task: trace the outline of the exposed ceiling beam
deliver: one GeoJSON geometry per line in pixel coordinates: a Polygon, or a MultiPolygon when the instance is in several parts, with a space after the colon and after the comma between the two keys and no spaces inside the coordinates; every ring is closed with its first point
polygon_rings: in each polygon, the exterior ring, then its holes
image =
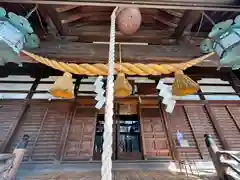
{"type": "MultiPolygon", "coordinates": [[[[77,5],[104,6],[127,6],[145,8],[171,9],[202,10],[226,11],[236,11],[240,12],[240,7],[232,4],[238,4],[238,0],[173,0],[170,2],[167,0],[163,1],[158,0],[152,1],[138,0],[134,1],[130,0],[96,0],[92,1],[88,0],[55,0],[21,0],[21,3],[49,4],[70,5],[77,5]]],[[[0,2],[6,2],[19,3],[19,0],[0,0],[0,2]]]]}
{"type": "MultiPolygon", "coordinates": [[[[133,42],[155,44],[176,44],[176,39],[172,38],[171,36],[174,32],[174,28],[168,28],[161,30],[153,29],[149,29],[139,28],[141,29],[132,35],[128,35],[128,36],[124,35],[118,31],[116,31],[116,41],[119,42],[133,42]]],[[[110,29],[109,25],[87,25],[85,26],[79,26],[81,27],[76,26],[68,27],[68,30],[65,37],[63,37],[63,38],[81,42],[84,42],[91,43],[95,41],[105,42],[109,42],[110,29]]]]}
{"type": "MultiPolygon", "coordinates": [[[[159,45],[121,45],[122,55],[122,62],[139,63],[159,63],[157,64],[166,63],[178,63],[195,58],[201,56],[199,47],[191,45],[187,45],[181,44],[181,46],[159,45]]],[[[59,60],[66,62],[85,63],[107,63],[108,57],[108,53],[109,45],[105,44],[79,43],[75,42],[63,41],[53,41],[49,42],[42,42],[40,48],[33,50],[28,50],[30,51],[44,57],[59,60]]],[[[204,62],[199,66],[211,67],[215,66],[212,62],[204,62]]],[[[119,50],[117,45],[116,48],[116,62],[119,61],[119,50]]],[[[31,59],[25,56],[26,61],[31,59]]],[[[211,57],[212,60],[215,57],[211,57]]]]}
{"type": "Polygon", "coordinates": [[[183,16],[179,22],[178,26],[175,30],[174,34],[173,35],[174,38],[178,39],[183,35],[184,31],[190,31],[193,25],[197,23],[200,18],[202,14],[201,15],[201,11],[196,11],[189,10],[185,11],[183,16]]]}
{"type": "Polygon", "coordinates": [[[39,7],[41,12],[42,14],[43,12],[43,16],[48,16],[51,20],[54,25],[58,31],[59,35],[63,36],[66,30],[64,28],[61,22],[59,16],[58,18],[58,14],[54,8],[50,5],[41,4],[39,7]]]}

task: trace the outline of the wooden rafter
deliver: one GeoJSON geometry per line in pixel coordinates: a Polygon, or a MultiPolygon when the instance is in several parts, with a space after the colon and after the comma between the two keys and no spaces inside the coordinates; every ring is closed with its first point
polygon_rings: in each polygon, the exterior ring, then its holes
{"type": "MultiPolygon", "coordinates": [[[[113,9],[112,7],[98,7],[92,6],[94,7],[88,6],[81,6],[77,7],[73,6],[74,8],[69,10],[63,11],[62,9],[59,13],[61,17],[61,21],[64,25],[65,24],[77,21],[79,22],[83,22],[91,20],[96,21],[103,21],[110,22],[109,16],[110,16],[113,9]]],[[[154,21],[158,22],[160,24],[174,28],[177,27],[179,20],[183,14],[184,11],[180,11],[174,10],[170,11],[164,10],[154,9],[142,8],[141,11],[142,18],[143,24],[150,23],[148,22],[154,21]]],[[[57,10],[55,11],[60,11],[56,8],[57,10]]],[[[67,8],[69,9],[68,5],[67,8]]]]}
{"type": "Polygon", "coordinates": [[[40,5],[40,12],[41,10],[43,16],[48,16],[52,22],[55,26],[58,31],[59,35],[63,36],[66,30],[65,31],[64,27],[61,22],[57,12],[53,7],[52,5],[45,5],[44,4],[40,5]]]}
{"type": "Polygon", "coordinates": [[[174,34],[172,35],[177,39],[179,39],[184,33],[184,31],[190,31],[193,25],[199,20],[201,16],[201,12],[199,11],[194,11],[189,10],[185,11],[185,12],[183,16],[179,22],[178,27],[176,29],[174,34]]]}

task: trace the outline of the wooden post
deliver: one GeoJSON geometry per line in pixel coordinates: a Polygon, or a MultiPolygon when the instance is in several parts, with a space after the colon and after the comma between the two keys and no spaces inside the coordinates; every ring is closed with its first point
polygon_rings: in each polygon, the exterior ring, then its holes
{"type": "Polygon", "coordinates": [[[57,12],[53,7],[54,6],[50,5],[41,4],[39,7],[42,12],[49,17],[55,26],[58,31],[59,35],[61,36],[65,34],[65,29],[62,24],[57,12]]]}

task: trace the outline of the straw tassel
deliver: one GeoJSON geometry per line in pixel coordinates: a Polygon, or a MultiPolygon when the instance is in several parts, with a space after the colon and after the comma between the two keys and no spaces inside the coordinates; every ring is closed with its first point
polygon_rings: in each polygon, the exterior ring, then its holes
{"type": "Polygon", "coordinates": [[[119,73],[118,72],[117,77],[114,83],[114,93],[115,97],[123,98],[124,97],[130,96],[132,92],[132,88],[130,84],[126,78],[124,73],[119,73]]]}
{"type": "Polygon", "coordinates": [[[119,59],[120,57],[119,62],[120,60],[119,65],[120,65],[119,70],[119,74],[118,72],[117,77],[114,83],[114,96],[119,98],[123,98],[131,95],[132,91],[132,88],[128,80],[125,76],[125,74],[121,72],[122,68],[121,69],[122,61],[121,48],[121,44],[119,44],[119,59]]]}
{"type": "Polygon", "coordinates": [[[182,72],[184,71],[176,71],[175,74],[175,79],[173,83],[172,90],[172,94],[176,96],[181,96],[190,95],[196,93],[197,93],[200,88],[198,84],[189,77],[182,72]]]}
{"type": "Polygon", "coordinates": [[[53,85],[50,90],[50,94],[56,97],[61,98],[68,98],[66,99],[74,98],[74,86],[72,80],[72,74],[65,72],[62,77],[58,78],[53,85]]]}

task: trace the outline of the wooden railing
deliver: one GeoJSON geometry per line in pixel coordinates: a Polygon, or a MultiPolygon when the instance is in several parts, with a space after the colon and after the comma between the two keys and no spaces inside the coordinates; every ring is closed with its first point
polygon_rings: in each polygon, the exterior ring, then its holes
{"type": "Polygon", "coordinates": [[[236,156],[239,155],[240,155],[240,151],[221,151],[219,150],[211,136],[212,135],[206,134],[205,135],[205,141],[208,148],[209,153],[211,157],[217,173],[219,179],[222,180],[234,180],[236,179],[235,175],[236,175],[240,176],[240,159],[236,156]],[[231,173],[234,172],[235,172],[235,174],[231,173]]]}

